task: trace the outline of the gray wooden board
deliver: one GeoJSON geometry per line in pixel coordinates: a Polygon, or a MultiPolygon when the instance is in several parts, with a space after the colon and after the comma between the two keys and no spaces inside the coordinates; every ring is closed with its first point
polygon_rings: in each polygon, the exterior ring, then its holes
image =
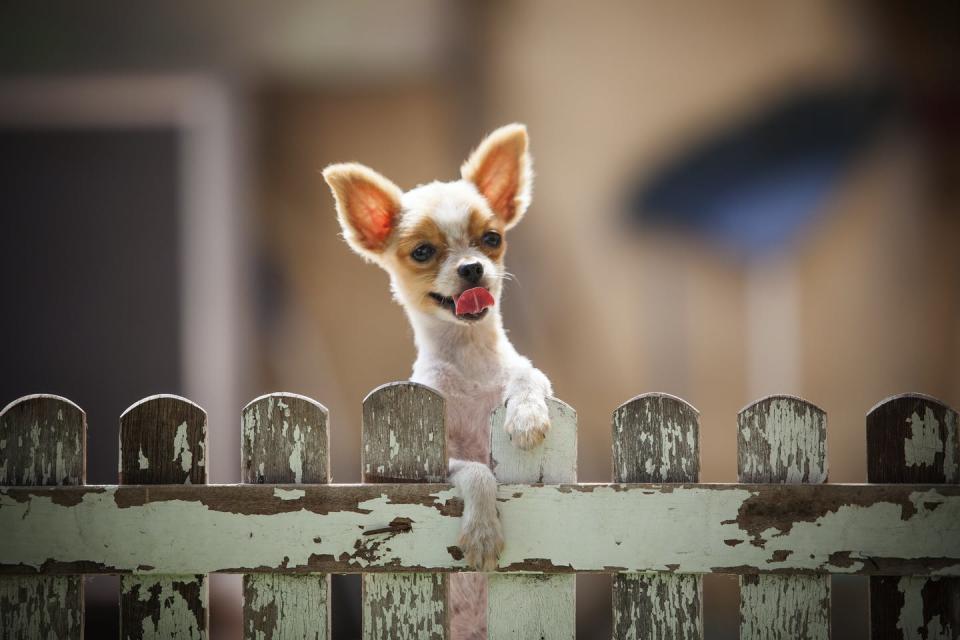
{"type": "MultiPolygon", "coordinates": [[[[362,448],[363,482],[426,482],[442,480],[447,474],[444,416],[444,401],[440,394],[426,386],[410,382],[397,382],[381,386],[368,395],[363,403],[362,448]]],[[[362,575],[363,638],[367,640],[397,638],[441,640],[447,637],[449,627],[446,592],[447,577],[437,574],[406,574],[385,573],[362,575]]],[[[363,548],[387,547],[401,541],[406,532],[421,522],[419,518],[398,516],[368,534],[363,548]]]]}
{"type": "MultiPolygon", "coordinates": [[[[0,485],[14,485],[77,486],[85,483],[85,456],[86,418],[83,411],[67,399],[51,395],[34,395],[21,398],[11,403],[0,412],[0,485]]],[[[0,578],[0,636],[14,640],[48,638],[80,639],[83,634],[83,578],[71,576],[11,576],[0,578]]]]}
{"type": "MultiPolygon", "coordinates": [[[[957,413],[936,399],[919,394],[905,394],[886,399],[871,409],[866,420],[868,463],[868,481],[886,483],[913,482],[960,484],[960,433],[957,413]]],[[[871,637],[875,639],[949,638],[955,640],[960,638],[960,578],[940,578],[879,576],[870,578],[870,605],[871,637]]]]}
{"type": "MultiPolygon", "coordinates": [[[[826,415],[821,409],[799,398],[788,396],[770,396],[743,408],[738,417],[738,469],[740,482],[805,483],[815,484],[827,482],[826,415]]],[[[740,577],[740,636],[742,640],[757,639],[787,640],[794,638],[827,639],[830,635],[830,576],[773,576],[758,575],[740,577]]]]}
{"type": "MultiPolygon", "coordinates": [[[[202,485],[206,483],[206,443],[207,417],[203,409],[186,399],[170,395],[159,395],[146,398],[127,409],[120,418],[120,484],[175,484],[202,485]]],[[[146,576],[134,575],[124,576],[121,582],[120,621],[122,639],[168,638],[173,637],[201,640],[208,637],[207,577],[195,571],[178,571],[146,576]]],[[[152,537],[148,544],[153,547],[167,547],[173,553],[187,553],[195,544],[191,539],[192,530],[184,530],[186,536],[176,541],[171,539],[170,530],[189,526],[176,518],[172,518],[150,532],[152,537]]],[[[155,571],[156,567],[143,560],[133,571],[138,572],[155,571]]]]}
{"type": "MultiPolygon", "coordinates": [[[[699,478],[699,418],[697,410],[681,399],[663,393],[652,393],[639,396],[620,406],[613,414],[613,460],[614,482],[697,482],[699,478]]],[[[612,583],[613,637],[620,640],[703,638],[702,607],[702,577],[693,575],[647,574],[614,575],[612,583]]]]}
{"type": "MultiPolygon", "coordinates": [[[[328,412],[321,404],[303,396],[286,393],[273,393],[253,400],[243,410],[241,420],[242,479],[246,483],[286,483],[325,484],[329,482],[329,449],[328,412]]],[[[286,640],[310,638],[320,640],[330,637],[330,578],[328,574],[299,576],[270,574],[250,574],[243,577],[243,623],[245,639],[254,640],[267,638],[286,640]]]]}

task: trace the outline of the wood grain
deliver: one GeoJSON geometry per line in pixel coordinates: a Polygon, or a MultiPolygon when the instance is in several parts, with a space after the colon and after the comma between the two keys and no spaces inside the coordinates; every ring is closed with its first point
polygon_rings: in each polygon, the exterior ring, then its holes
{"type": "MultiPolygon", "coordinates": [[[[51,395],[34,395],[21,398],[11,403],[0,412],[0,486],[30,485],[69,486],[83,485],[85,481],[86,418],[83,411],[67,399],[51,395]]],[[[14,640],[42,638],[80,639],[83,634],[83,578],[79,576],[2,576],[0,584],[0,635],[14,640]]]]}
{"type": "MultiPolygon", "coordinates": [[[[329,449],[328,412],[322,405],[307,397],[286,393],[276,393],[263,396],[250,402],[242,411],[242,480],[246,483],[268,483],[327,484],[329,480],[329,449]]],[[[270,574],[250,574],[243,577],[243,623],[245,639],[254,640],[268,638],[279,640],[312,638],[322,640],[330,637],[330,574],[297,576],[270,574]]],[[[296,493],[290,492],[286,496],[296,501],[296,493]]]]}
{"type": "MultiPolygon", "coordinates": [[[[171,395],[157,395],[142,400],[127,409],[120,417],[120,484],[190,484],[201,485],[206,483],[206,444],[207,419],[205,411],[189,400],[171,395]]],[[[122,639],[166,638],[177,637],[202,640],[208,637],[207,576],[192,574],[188,575],[131,575],[121,577],[120,622],[122,639]]],[[[163,531],[188,526],[184,522],[174,519],[164,527],[153,530],[150,545],[172,544],[163,531]]],[[[186,539],[182,548],[174,547],[176,552],[193,545],[186,539]]],[[[146,563],[141,563],[138,569],[153,569],[146,563]]]]}
{"type": "MultiPolygon", "coordinates": [[[[770,396],[743,408],[738,417],[738,473],[740,482],[801,483],[816,484],[826,482],[828,473],[826,447],[826,415],[821,409],[799,398],[788,396],[770,396]]],[[[830,637],[830,576],[775,576],[758,575],[740,577],[740,636],[742,640],[763,639],[785,640],[795,638],[825,639],[830,637]]]]}
{"type": "MultiPolygon", "coordinates": [[[[613,466],[615,482],[697,482],[699,478],[699,414],[693,407],[681,399],[663,393],[652,393],[639,396],[620,406],[613,414],[613,466]]],[[[702,578],[692,575],[646,574],[614,575],[612,583],[613,637],[619,639],[698,639],[703,637],[702,608],[702,578]]]]}
{"type": "MultiPolygon", "coordinates": [[[[906,394],[889,398],[876,405],[868,414],[866,420],[868,463],[868,483],[904,483],[959,484],[960,480],[958,469],[960,434],[957,413],[936,399],[919,394],[906,394]]],[[[960,638],[960,579],[904,576],[875,576],[870,578],[870,611],[871,637],[875,639],[960,638]]]]}
{"type": "MultiPolygon", "coordinates": [[[[363,482],[435,482],[445,479],[447,470],[444,418],[444,400],[440,394],[426,386],[408,382],[397,382],[381,386],[369,394],[363,404],[362,447],[363,482]]],[[[439,574],[363,574],[362,585],[363,640],[399,638],[442,640],[448,636],[449,624],[447,609],[447,577],[439,574]]],[[[380,526],[368,532],[366,544],[377,547],[403,543],[405,537],[425,524],[415,517],[399,517],[383,521],[380,526]]],[[[434,540],[434,545],[443,550],[442,540],[434,540]]]]}
{"type": "MultiPolygon", "coordinates": [[[[494,574],[488,577],[488,635],[490,639],[513,638],[573,638],[575,633],[576,584],[574,575],[515,576],[494,574]]],[[[491,450],[494,472],[499,482],[538,482],[567,483],[576,482],[577,418],[572,407],[554,398],[547,398],[551,428],[542,444],[529,451],[520,451],[503,435],[505,411],[495,411],[492,417],[491,450]]],[[[523,535],[522,530],[505,512],[505,506],[501,502],[500,510],[506,544],[504,555],[511,554],[511,547],[523,535]]]]}

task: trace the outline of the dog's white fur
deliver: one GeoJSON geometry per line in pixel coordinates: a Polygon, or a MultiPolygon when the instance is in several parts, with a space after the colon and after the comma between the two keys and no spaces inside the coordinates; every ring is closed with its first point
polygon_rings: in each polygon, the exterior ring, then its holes
{"type": "MultiPolygon", "coordinates": [[[[460,181],[424,184],[405,193],[375,171],[358,164],[331,165],[323,173],[333,192],[345,238],[356,252],[385,269],[390,276],[393,295],[405,310],[413,329],[418,354],[411,379],[439,390],[445,397],[450,480],[461,491],[464,501],[460,546],[471,568],[493,570],[504,542],[496,506],[496,482],[489,468],[490,412],[506,402],[505,428],[516,445],[527,449],[541,443],[550,425],[545,398],[553,393],[548,378],[515,351],[504,330],[499,309],[504,272],[502,250],[494,253],[476,240],[478,228],[505,232],[519,221],[529,205],[533,181],[526,129],[516,124],[503,127],[489,135],[462,166],[460,181]],[[491,292],[496,303],[481,320],[463,320],[429,298],[429,291],[451,297],[470,287],[456,272],[459,265],[477,262],[484,266],[481,284],[491,292]],[[443,250],[429,268],[412,262],[407,250],[424,228],[442,239],[443,250]]],[[[486,611],[484,582],[481,576],[464,574],[452,576],[453,637],[485,637],[486,611]]]]}

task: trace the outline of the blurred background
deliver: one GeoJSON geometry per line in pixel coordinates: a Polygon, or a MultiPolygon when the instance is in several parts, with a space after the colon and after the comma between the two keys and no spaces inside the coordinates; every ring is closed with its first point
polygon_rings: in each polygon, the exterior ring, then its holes
{"type": "MultiPolygon", "coordinates": [[[[277,389],[307,394],[331,411],[334,482],[358,482],[360,402],[375,385],[408,377],[414,353],[407,321],[388,295],[386,275],[353,255],[339,238],[332,200],[318,172],[331,161],[362,160],[406,188],[435,179],[453,179],[471,147],[497,125],[519,120],[528,124],[537,174],[533,206],[510,238],[504,318],[516,347],[552,378],[557,395],[579,410],[581,481],[610,480],[610,413],[641,391],[665,391],[685,398],[701,411],[702,481],[736,481],[736,414],[745,404],[774,391],[802,395],[828,412],[830,480],[865,481],[864,415],[874,403],[893,393],[919,390],[960,406],[960,4],[953,2],[727,0],[723,3],[604,1],[387,2],[219,1],[149,3],[113,0],[94,3],[5,3],[0,10],[0,189],[3,227],[0,403],[34,391],[64,394],[89,412],[89,483],[116,482],[117,418],[126,406],[151,393],[187,395],[210,412],[211,483],[239,480],[239,410],[248,399],[277,389]]],[[[836,577],[834,583],[834,637],[866,638],[866,579],[836,577]]],[[[711,637],[737,637],[736,579],[706,576],[704,621],[711,637]]],[[[608,577],[580,576],[578,638],[610,637],[608,577]]],[[[240,637],[238,577],[212,577],[212,637],[240,637]]],[[[87,633],[98,638],[117,630],[115,578],[88,581],[87,633]]],[[[358,580],[336,580],[334,637],[358,637],[358,580]]]]}

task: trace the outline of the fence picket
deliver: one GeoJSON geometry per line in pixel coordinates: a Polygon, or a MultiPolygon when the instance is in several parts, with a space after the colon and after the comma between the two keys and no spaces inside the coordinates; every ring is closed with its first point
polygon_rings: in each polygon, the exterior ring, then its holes
{"type": "MultiPolygon", "coordinates": [[[[769,396],[746,407],[738,414],[738,474],[740,483],[825,483],[827,478],[826,433],[826,415],[821,409],[799,398],[787,396],[769,396]]],[[[743,575],[740,580],[740,637],[744,640],[755,638],[830,638],[830,576],[743,575]]],[[[772,556],[768,563],[775,569],[777,558],[772,556]]]]}
{"type": "MultiPolygon", "coordinates": [[[[32,395],[15,400],[0,411],[0,486],[59,485],[81,485],[85,483],[85,460],[86,418],[83,411],[67,399],[51,395],[32,395]]],[[[1,576],[0,585],[0,635],[12,640],[48,638],[80,639],[83,635],[83,576],[1,576]]]]}
{"type": "MultiPolygon", "coordinates": [[[[614,481],[622,483],[698,482],[700,465],[699,450],[699,415],[696,409],[684,401],[668,394],[651,393],[639,396],[618,407],[613,416],[613,459],[614,481]]],[[[694,575],[654,574],[616,574],[612,579],[613,637],[617,639],[676,638],[698,639],[703,637],[702,606],[702,578],[694,575]]]]}
{"type": "MultiPolygon", "coordinates": [[[[488,579],[488,637],[497,640],[504,638],[575,638],[575,574],[525,575],[491,574],[488,579]]],[[[524,451],[514,445],[504,430],[505,409],[501,407],[494,411],[491,421],[491,454],[493,471],[499,483],[575,483],[577,474],[576,412],[569,405],[549,397],[547,403],[552,427],[544,442],[532,450],[524,451]]],[[[510,554],[511,522],[504,517],[505,557],[510,554]]],[[[509,557],[500,560],[510,561],[509,557]]]]}
{"type": "MultiPolygon", "coordinates": [[[[363,401],[362,470],[364,482],[443,482],[447,475],[447,462],[444,421],[444,399],[435,391],[423,385],[410,382],[396,382],[377,387],[363,401]]],[[[428,638],[432,640],[443,640],[449,635],[446,595],[448,578],[443,574],[419,573],[383,573],[362,575],[362,609],[363,639],[368,640],[394,638],[428,638]]],[[[403,527],[392,530],[392,523],[383,522],[384,532],[371,535],[371,544],[388,543],[394,536],[403,535],[403,527]]],[[[416,528],[416,523],[405,523],[416,528]]]]}
{"type": "MultiPolygon", "coordinates": [[[[263,396],[252,401],[243,409],[241,423],[242,482],[250,484],[329,484],[329,448],[328,413],[325,407],[309,398],[291,393],[276,393],[263,396]]],[[[322,640],[330,637],[330,578],[328,574],[293,576],[274,574],[248,574],[243,576],[243,623],[245,638],[251,639],[272,638],[277,640],[298,638],[322,640]]]]}
{"type": "MultiPolygon", "coordinates": [[[[207,418],[205,411],[189,400],[171,395],[159,395],[146,398],[133,405],[120,416],[120,484],[206,484],[206,440],[207,418]]],[[[207,575],[183,575],[179,576],[132,574],[121,577],[120,617],[121,639],[164,638],[176,637],[200,640],[208,638],[207,575]]],[[[164,540],[158,539],[155,544],[164,545],[164,540]]]]}
{"type": "MultiPolygon", "coordinates": [[[[868,472],[868,483],[905,483],[960,484],[960,434],[957,413],[936,399],[918,394],[904,394],[882,400],[868,414],[866,420],[868,472]]],[[[871,636],[874,640],[926,638],[960,638],[960,577],[871,576],[870,581],[870,612],[871,636]]],[[[939,505],[924,506],[919,508],[935,508],[939,505]]]]}

